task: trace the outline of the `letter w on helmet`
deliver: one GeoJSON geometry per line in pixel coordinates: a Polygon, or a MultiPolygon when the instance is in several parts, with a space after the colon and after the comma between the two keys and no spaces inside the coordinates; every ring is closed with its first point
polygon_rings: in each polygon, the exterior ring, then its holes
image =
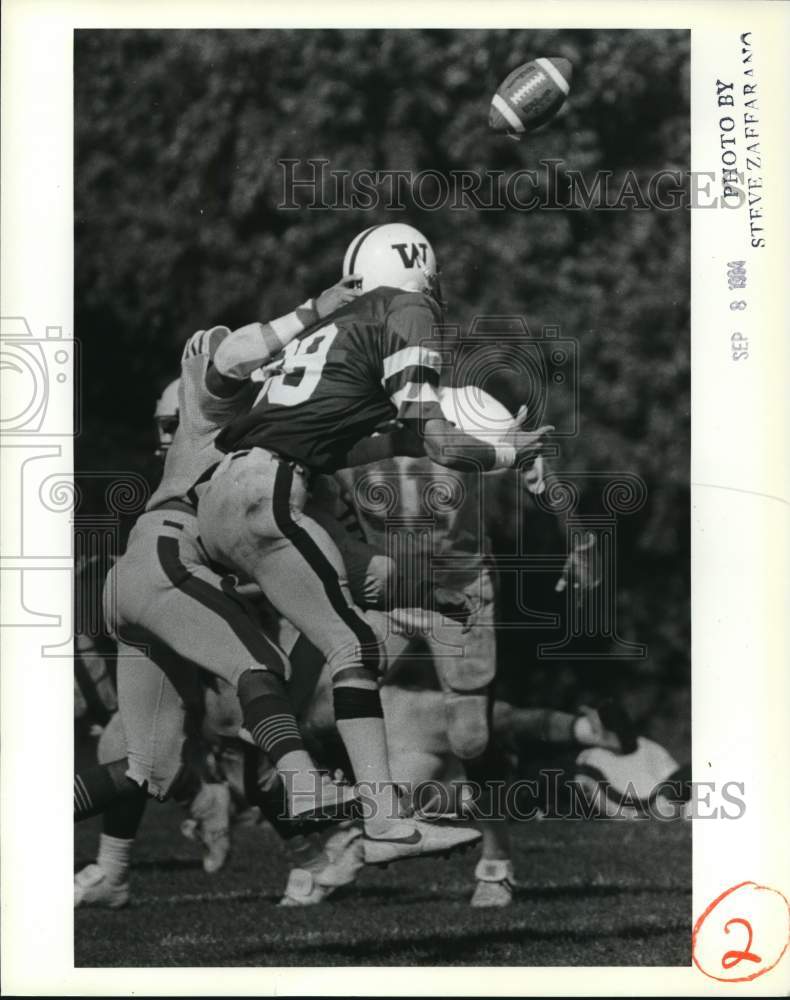
{"type": "Polygon", "coordinates": [[[400,223],[373,226],[358,234],[348,247],[343,261],[343,275],[357,274],[361,275],[361,290],[365,292],[384,286],[429,294],[441,304],[436,257],[431,244],[422,233],[412,226],[400,223]]]}

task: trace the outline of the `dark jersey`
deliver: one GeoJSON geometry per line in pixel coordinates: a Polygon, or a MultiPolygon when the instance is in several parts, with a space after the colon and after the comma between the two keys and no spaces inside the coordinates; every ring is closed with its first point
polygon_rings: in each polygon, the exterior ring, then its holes
{"type": "Polygon", "coordinates": [[[427,295],[390,288],[379,288],[361,296],[297,336],[267,368],[259,395],[250,411],[229,423],[217,438],[217,447],[226,452],[261,446],[318,471],[333,471],[343,465],[343,457],[355,443],[372,433],[379,424],[394,418],[421,421],[443,416],[437,393],[441,357],[430,343],[441,320],[438,306],[427,295]]]}

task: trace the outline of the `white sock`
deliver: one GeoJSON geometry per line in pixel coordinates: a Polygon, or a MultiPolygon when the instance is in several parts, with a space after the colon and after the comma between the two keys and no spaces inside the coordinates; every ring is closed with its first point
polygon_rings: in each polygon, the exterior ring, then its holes
{"type": "Polygon", "coordinates": [[[97,863],[104,872],[110,882],[120,884],[127,882],[130,865],[131,851],[135,840],[117,838],[101,833],[97,863]]]}
{"type": "Polygon", "coordinates": [[[337,720],[337,727],[346,749],[356,777],[364,812],[364,826],[367,834],[382,837],[397,828],[399,836],[403,835],[399,800],[396,787],[392,781],[388,757],[384,719],[376,717],[337,720]]]}
{"type": "Polygon", "coordinates": [[[283,780],[289,793],[316,794],[320,786],[320,775],[316,766],[310,755],[305,750],[294,750],[283,755],[277,762],[276,767],[283,780]]]}
{"type": "Polygon", "coordinates": [[[321,806],[322,776],[309,754],[303,750],[296,750],[284,754],[277,762],[276,766],[286,790],[289,812],[293,815],[306,809],[315,809],[321,806]]]}

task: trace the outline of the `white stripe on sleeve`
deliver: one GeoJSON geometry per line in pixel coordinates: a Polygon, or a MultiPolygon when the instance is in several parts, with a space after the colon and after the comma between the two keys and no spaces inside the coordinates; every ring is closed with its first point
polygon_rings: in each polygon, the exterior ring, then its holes
{"type": "Polygon", "coordinates": [[[390,398],[394,405],[399,409],[404,402],[435,402],[439,405],[439,397],[434,387],[427,383],[420,383],[408,382],[403,387],[392,394],[390,398]]]}
{"type": "Polygon", "coordinates": [[[421,346],[410,346],[399,350],[385,358],[383,362],[383,375],[382,384],[392,376],[409,367],[419,366],[426,367],[439,372],[441,365],[441,357],[437,351],[421,346]]]}

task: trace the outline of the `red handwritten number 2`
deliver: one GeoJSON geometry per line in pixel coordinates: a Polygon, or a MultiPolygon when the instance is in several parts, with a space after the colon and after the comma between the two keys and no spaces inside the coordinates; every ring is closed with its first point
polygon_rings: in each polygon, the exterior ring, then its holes
{"type": "Polygon", "coordinates": [[[757,963],[761,962],[762,958],[749,950],[752,943],[753,933],[751,924],[748,920],[741,918],[733,918],[724,925],[725,932],[729,933],[731,925],[739,924],[745,927],[748,935],[748,939],[744,950],[734,950],[726,952],[722,958],[721,963],[723,968],[728,969],[732,968],[745,960],[757,963]]]}

